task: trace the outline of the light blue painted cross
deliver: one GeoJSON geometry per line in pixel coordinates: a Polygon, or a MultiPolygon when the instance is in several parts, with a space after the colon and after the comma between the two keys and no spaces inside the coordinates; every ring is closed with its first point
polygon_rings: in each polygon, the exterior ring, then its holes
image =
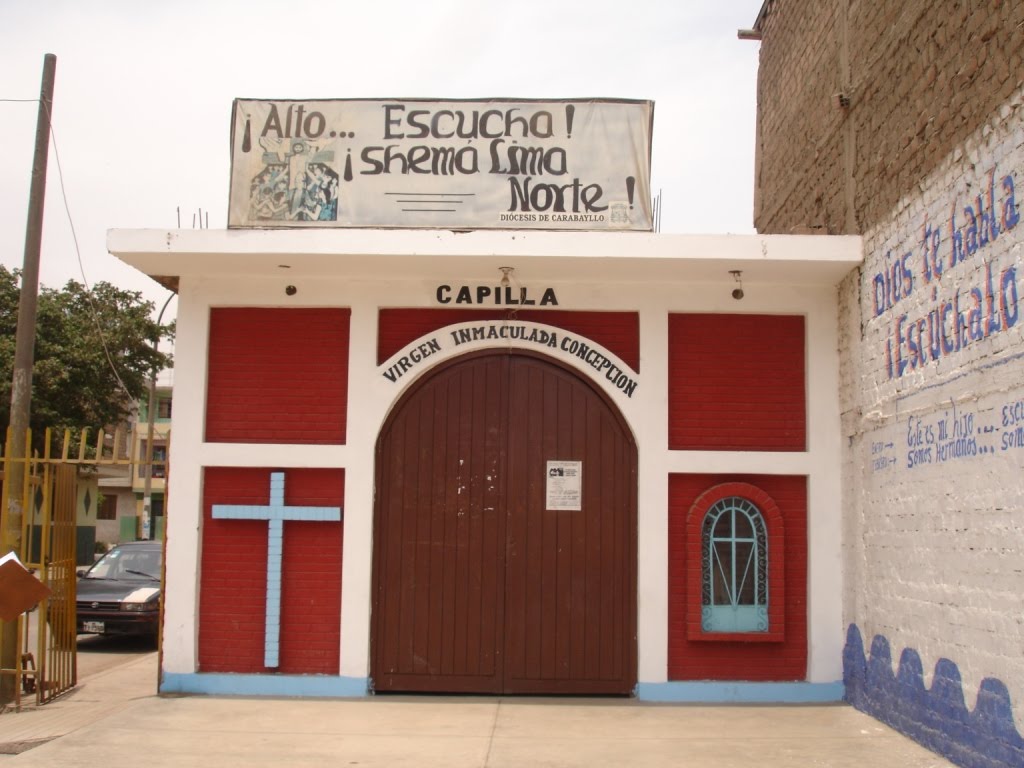
{"type": "Polygon", "coordinates": [[[213,504],[212,515],[214,519],[267,520],[269,525],[268,540],[265,639],[265,667],[275,668],[279,666],[281,595],[283,540],[283,525],[285,521],[309,521],[340,522],[341,507],[291,506],[284,504],[285,473],[273,472],[270,479],[270,497],[268,505],[243,505],[213,504]]]}

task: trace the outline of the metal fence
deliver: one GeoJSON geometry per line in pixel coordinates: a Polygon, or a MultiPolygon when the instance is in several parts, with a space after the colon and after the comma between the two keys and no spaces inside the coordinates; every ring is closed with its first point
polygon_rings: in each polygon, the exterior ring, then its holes
{"type": "MultiPolygon", "coordinates": [[[[80,476],[98,472],[101,467],[122,466],[130,473],[143,464],[142,457],[134,455],[137,442],[127,437],[129,431],[120,429],[113,431],[65,430],[60,435],[46,429],[43,439],[34,441],[31,431],[15,436],[9,428],[0,461],[3,482],[0,494],[0,536],[4,551],[14,550],[24,565],[50,592],[36,607],[11,622],[0,622],[0,635],[3,641],[0,663],[0,703],[20,708],[24,696],[33,696],[36,704],[44,704],[73,688],[77,684],[76,562],[76,508],[80,476]]],[[[167,461],[153,462],[153,468],[162,467],[166,476],[167,461]]]]}

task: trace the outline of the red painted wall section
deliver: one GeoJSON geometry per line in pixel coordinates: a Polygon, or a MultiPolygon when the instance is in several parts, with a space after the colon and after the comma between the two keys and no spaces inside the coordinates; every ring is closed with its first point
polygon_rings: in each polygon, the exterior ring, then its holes
{"type": "Polygon", "coordinates": [[[702,314],[670,314],[669,321],[669,449],[684,450],[803,451],[806,445],[805,325],[803,316],[702,314]]]}
{"type": "MultiPolygon", "coordinates": [[[[269,501],[271,469],[213,467],[204,470],[202,549],[199,610],[199,672],[243,673],[339,674],[343,522],[285,521],[283,540],[280,648],[279,666],[270,670],[264,666],[268,532],[267,521],[212,519],[213,504],[264,505],[269,501]]],[[[285,469],[285,503],[290,505],[343,507],[344,471],[339,469],[285,469]]]]}
{"type": "Polygon", "coordinates": [[[255,443],[344,444],[346,435],[350,310],[333,308],[215,308],[211,310],[210,325],[205,439],[210,442],[255,443]]]}
{"type": "Polygon", "coordinates": [[[396,309],[380,309],[377,364],[381,364],[405,346],[416,339],[446,326],[466,322],[509,319],[547,324],[583,336],[600,344],[615,354],[636,372],[640,371],[639,348],[639,315],[633,312],[584,312],[549,310],[496,310],[432,308],[428,309],[396,309]]]}
{"type": "MultiPolygon", "coordinates": [[[[799,681],[806,679],[807,651],[807,484],[804,476],[674,474],[669,476],[669,596],[668,679],[675,680],[799,681]],[[780,636],[769,641],[717,640],[693,640],[688,624],[701,600],[690,569],[701,565],[687,548],[687,519],[693,505],[705,492],[724,483],[745,483],[757,488],[773,501],[782,517],[785,534],[781,555],[784,572],[784,622],[780,636]]],[[[770,520],[766,520],[769,540],[769,567],[778,566],[779,550],[774,548],[770,520]]],[[[770,600],[775,600],[775,591],[770,591],[770,600]]]]}

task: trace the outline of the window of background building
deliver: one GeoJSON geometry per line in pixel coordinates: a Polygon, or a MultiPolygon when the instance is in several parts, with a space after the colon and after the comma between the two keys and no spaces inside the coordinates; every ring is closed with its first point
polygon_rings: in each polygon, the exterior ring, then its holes
{"type": "Polygon", "coordinates": [[[116,514],[117,508],[117,497],[113,495],[102,495],[97,510],[97,520],[115,520],[117,516],[116,514]]]}
{"type": "MultiPolygon", "coordinates": [[[[152,473],[151,477],[155,479],[161,479],[166,478],[167,445],[163,442],[154,441],[153,445],[152,460],[152,473]]],[[[147,440],[142,440],[140,447],[140,459],[143,463],[146,457],[147,449],[147,440]]],[[[138,474],[140,478],[145,478],[150,468],[140,462],[138,474]]]]}

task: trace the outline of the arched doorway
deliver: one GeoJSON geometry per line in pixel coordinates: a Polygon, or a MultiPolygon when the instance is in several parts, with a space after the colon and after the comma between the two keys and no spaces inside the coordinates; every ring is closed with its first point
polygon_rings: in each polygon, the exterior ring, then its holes
{"type": "Polygon", "coordinates": [[[520,351],[497,350],[468,355],[446,363],[414,385],[398,403],[381,430],[376,451],[371,674],[376,691],[572,694],[630,693],[636,684],[636,610],[637,450],[631,432],[607,396],[571,370],[547,358],[520,351]],[[582,474],[578,509],[555,509],[549,491],[550,462],[568,462],[582,474]]]}

